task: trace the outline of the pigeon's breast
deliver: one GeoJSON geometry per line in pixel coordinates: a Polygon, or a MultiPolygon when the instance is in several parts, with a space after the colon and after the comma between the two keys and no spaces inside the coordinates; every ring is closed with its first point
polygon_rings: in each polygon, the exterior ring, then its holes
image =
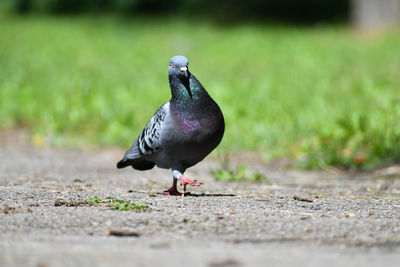
{"type": "Polygon", "coordinates": [[[190,149],[194,149],[200,152],[208,154],[221,141],[224,130],[224,120],[221,112],[214,112],[210,114],[203,114],[203,116],[187,116],[180,114],[175,117],[177,121],[176,135],[180,136],[181,142],[190,149]]]}
{"type": "Polygon", "coordinates": [[[156,163],[158,167],[165,168],[179,167],[185,169],[190,167],[196,164],[209,154],[221,141],[224,131],[224,120],[221,111],[217,105],[210,105],[202,112],[193,112],[193,109],[185,110],[179,110],[171,107],[164,121],[161,134],[162,138],[162,148],[152,156],[152,160],[156,163]]]}
{"type": "Polygon", "coordinates": [[[184,134],[192,134],[199,130],[201,127],[199,120],[193,119],[183,118],[179,118],[179,124],[181,129],[184,134]]]}

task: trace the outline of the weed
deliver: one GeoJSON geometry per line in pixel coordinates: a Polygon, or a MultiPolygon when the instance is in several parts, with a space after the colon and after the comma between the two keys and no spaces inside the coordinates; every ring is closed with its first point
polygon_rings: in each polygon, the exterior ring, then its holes
{"type": "Polygon", "coordinates": [[[232,181],[240,182],[241,181],[268,181],[269,179],[264,175],[259,172],[260,171],[251,172],[249,166],[241,164],[242,165],[238,165],[234,168],[232,168],[227,164],[222,164],[221,167],[215,170],[211,170],[211,174],[213,175],[215,180],[232,181]]]}
{"type": "Polygon", "coordinates": [[[124,200],[114,199],[116,200],[105,201],[101,198],[98,198],[94,197],[87,200],[86,201],[87,204],[97,204],[104,203],[109,207],[114,210],[118,210],[129,211],[129,210],[144,211],[148,209],[149,208],[148,203],[144,201],[140,201],[134,204],[124,200]]]}
{"type": "Polygon", "coordinates": [[[385,197],[385,199],[390,200],[400,200],[400,197],[385,197]]]}
{"type": "Polygon", "coordinates": [[[138,202],[135,204],[122,200],[111,200],[113,201],[109,201],[108,204],[111,208],[111,209],[118,210],[122,210],[126,211],[129,210],[144,211],[149,208],[148,207],[147,202],[143,201],[138,202]]]}
{"type": "Polygon", "coordinates": [[[260,171],[251,172],[248,165],[241,164],[237,165],[233,168],[231,166],[229,157],[229,153],[219,153],[218,156],[220,163],[220,167],[216,169],[210,171],[213,176],[215,180],[232,181],[268,181],[269,179],[264,175],[259,172],[260,171]]]}
{"type": "Polygon", "coordinates": [[[93,197],[95,198],[91,198],[87,200],[86,199],[86,203],[101,203],[102,202],[102,198],[97,198],[93,197]]]}

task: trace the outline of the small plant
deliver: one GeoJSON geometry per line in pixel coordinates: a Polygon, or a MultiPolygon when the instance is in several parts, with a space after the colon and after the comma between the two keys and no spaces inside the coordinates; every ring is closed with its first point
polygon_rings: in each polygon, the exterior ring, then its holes
{"type": "Polygon", "coordinates": [[[144,201],[140,201],[135,204],[122,200],[117,199],[115,200],[111,200],[107,202],[105,201],[101,198],[94,198],[96,197],[85,200],[87,204],[98,204],[103,203],[107,205],[109,207],[114,210],[124,210],[128,211],[131,210],[144,211],[148,209],[149,208],[148,203],[144,201]]]}
{"type": "Polygon", "coordinates": [[[147,209],[148,209],[148,203],[144,201],[137,202],[136,204],[132,203],[122,200],[112,200],[108,202],[108,205],[112,208],[110,209],[119,210],[126,210],[124,211],[132,210],[143,211],[147,209]]]}
{"type": "Polygon", "coordinates": [[[248,165],[240,164],[233,168],[229,165],[229,159],[227,155],[224,155],[222,161],[221,166],[217,169],[211,170],[211,174],[213,175],[215,180],[230,181],[265,181],[270,180],[266,176],[260,173],[259,171],[253,172],[250,171],[250,167],[248,165]]]}
{"type": "Polygon", "coordinates": [[[86,203],[101,203],[102,202],[102,198],[91,198],[87,200],[86,199],[86,203]]]}
{"type": "Polygon", "coordinates": [[[143,211],[148,209],[149,208],[148,204],[149,203],[144,201],[140,201],[136,203],[134,209],[139,211],[143,211]]]}
{"type": "Polygon", "coordinates": [[[400,197],[387,197],[384,199],[391,200],[400,200],[400,197]]]}

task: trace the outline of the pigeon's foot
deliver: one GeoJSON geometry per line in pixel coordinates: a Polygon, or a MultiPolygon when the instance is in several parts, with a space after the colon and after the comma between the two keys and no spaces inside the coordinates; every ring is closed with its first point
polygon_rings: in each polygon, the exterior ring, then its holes
{"type": "Polygon", "coordinates": [[[171,187],[167,190],[163,192],[165,196],[166,195],[170,195],[181,196],[185,194],[186,192],[186,187],[187,185],[196,186],[200,186],[200,183],[197,183],[199,182],[184,178],[181,173],[176,171],[180,176],[176,175],[174,175],[173,183],[171,187]],[[178,191],[177,188],[177,181],[178,179],[183,187],[184,192],[183,194],[178,191]],[[176,178],[177,177],[179,178],[176,178]]]}
{"type": "Polygon", "coordinates": [[[165,196],[166,195],[173,195],[180,196],[183,194],[179,192],[176,188],[177,187],[172,186],[171,188],[163,192],[165,196]]]}
{"type": "Polygon", "coordinates": [[[181,186],[182,184],[185,188],[186,186],[187,185],[196,186],[200,186],[200,183],[197,182],[183,177],[184,176],[181,176],[178,178],[181,183],[181,186]]]}

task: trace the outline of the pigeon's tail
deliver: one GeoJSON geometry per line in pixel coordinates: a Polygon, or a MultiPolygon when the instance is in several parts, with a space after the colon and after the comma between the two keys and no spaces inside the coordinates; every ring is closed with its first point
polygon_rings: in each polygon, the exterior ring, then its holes
{"type": "Polygon", "coordinates": [[[139,148],[138,141],[137,139],[132,146],[128,151],[127,151],[122,160],[117,163],[117,168],[124,168],[128,166],[132,166],[134,169],[141,170],[147,170],[152,169],[155,165],[156,164],[152,161],[148,160],[141,157],[142,154],[139,148]]]}
{"type": "Polygon", "coordinates": [[[147,170],[152,169],[155,165],[155,163],[151,161],[141,158],[131,159],[127,159],[125,158],[123,159],[117,163],[117,168],[124,168],[128,166],[132,166],[132,168],[139,170],[147,170]]]}

